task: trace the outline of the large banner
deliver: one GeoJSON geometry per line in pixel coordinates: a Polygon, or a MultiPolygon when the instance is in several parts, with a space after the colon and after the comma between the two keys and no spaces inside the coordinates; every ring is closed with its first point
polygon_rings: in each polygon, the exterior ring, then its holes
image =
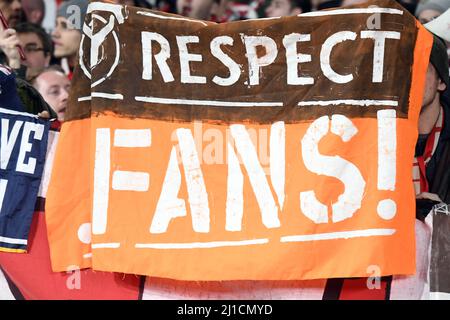
{"type": "Polygon", "coordinates": [[[432,37],[411,15],[394,1],[383,0],[343,9],[315,12],[293,17],[254,20],[217,24],[136,8],[95,2],[90,4],[80,49],[79,67],[75,75],[67,121],[63,124],[47,198],[46,215],[53,271],[65,271],[72,268],[89,268],[185,280],[282,280],[345,277],[363,277],[375,269],[376,276],[415,273],[414,219],[414,193],[411,173],[418,119],[432,37]]]}
{"type": "Polygon", "coordinates": [[[36,115],[0,108],[0,217],[0,251],[5,252],[23,253],[27,251],[29,234],[31,223],[45,162],[50,122],[39,119],[36,115]]]}
{"type": "Polygon", "coordinates": [[[432,237],[430,255],[430,267],[429,271],[430,279],[430,290],[432,299],[441,300],[450,300],[450,272],[448,267],[450,247],[450,237],[449,233],[450,229],[450,206],[443,204],[435,206],[430,214],[432,217],[433,232],[432,237]]]}

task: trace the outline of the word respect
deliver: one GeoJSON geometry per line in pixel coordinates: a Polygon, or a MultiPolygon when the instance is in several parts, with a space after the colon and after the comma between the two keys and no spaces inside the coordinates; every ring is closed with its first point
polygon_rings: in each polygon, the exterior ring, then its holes
{"type": "MultiPolygon", "coordinates": [[[[358,37],[362,39],[370,39],[374,42],[373,56],[372,83],[379,83],[383,81],[383,75],[385,51],[387,40],[400,40],[401,36],[398,31],[362,30],[359,35],[352,31],[339,31],[326,38],[320,49],[320,67],[323,75],[334,83],[343,84],[351,82],[354,78],[353,73],[341,74],[334,70],[330,61],[334,47],[345,41],[357,41],[358,37]]],[[[154,60],[164,82],[166,83],[175,81],[174,73],[169,66],[168,60],[173,56],[173,51],[167,38],[156,32],[141,32],[143,64],[142,79],[152,81],[154,73],[153,62],[154,60]],[[156,42],[160,49],[157,53],[153,47],[156,42]]],[[[240,34],[244,46],[249,78],[247,84],[251,86],[260,85],[261,69],[274,63],[278,57],[279,51],[276,41],[269,36],[251,36],[240,34]],[[263,54],[259,54],[262,50],[263,54]]],[[[291,33],[283,37],[282,42],[285,51],[287,70],[287,85],[313,85],[315,82],[313,77],[305,75],[299,75],[299,64],[311,62],[313,58],[311,54],[302,53],[298,51],[298,44],[311,42],[311,34],[291,33]]],[[[227,54],[223,47],[234,46],[234,39],[230,36],[225,35],[212,38],[209,48],[211,55],[216,58],[228,69],[229,73],[227,77],[216,75],[212,78],[212,82],[220,86],[230,86],[234,84],[240,79],[243,67],[227,54]]],[[[203,55],[189,51],[188,45],[200,44],[200,37],[192,35],[188,36],[176,36],[176,40],[180,69],[180,83],[207,84],[207,77],[200,75],[193,75],[191,71],[190,62],[203,62],[203,55]]]]}

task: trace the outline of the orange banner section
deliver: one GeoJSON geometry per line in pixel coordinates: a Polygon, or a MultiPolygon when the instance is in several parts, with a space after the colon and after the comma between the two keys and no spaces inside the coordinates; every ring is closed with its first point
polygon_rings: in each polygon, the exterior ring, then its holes
{"type": "MultiPolygon", "coordinates": [[[[396,146],[397,165],[392,169],[377,162],[385,151],[378,148],[378,127],[387,119],[353,119],[325,116],[311,123],[284,125],[281,121],[272,125],[247,125],[175,124],[159,121],[101,116],[90,120],[92,127],[91,144],[96,150],[91,153],[92,175],[73,177],[73,192],[84,192],[83,186],[93,185],[92,198],[92,265],[94,269],[190,280],[273,279],[303,279],[352,276],[367,276],[369,266],[378,266],[383,274],[414,273],[414,232],[411,205],[414,201],[413,185],[398,182],[411,181],[411,168],[402,164],[411,162],[416,129],[409,121],[393,118],[393,130],[402,134],[396,146]],[[384,170],[394,170],[393,190],[380,190],[379,185],[384,170]],[[282,262],[283,268],[274,268],[272,261],[282,262]]],[[[66,271],[68,258],[62,252],[74,256],[71,248],[81,247],[85,242],[83,231],[89,221],[87,201],[76,204],[66,203],[66,212],[78,212],[77,217],[60,216],[49,225],[65,223],[64,242],[60,248],[54,247],[53,268],[66,271]]],[[[66,170],[55,170],[54,181],[66,181],[70,168],[86,162],[85,155],[74,155],[74,163],[65,165],[66,170]]],[[[79,132],[78,140],[89,131],[89,121],[71,122],[70,128],[79,132]]],[[[74,265],[91,258],[88,251],[80,250],[74,265]]],[[[74,142],[60,144],[61,148],[73,146],[74,142]]],[[[58,239],[58,235],[50,233],[50,241],[58,239]]],[[[59,149],[59,154],[72,151],[59,149]]],[[[395,138],[395,131],[388,138],[395,138]]]]}

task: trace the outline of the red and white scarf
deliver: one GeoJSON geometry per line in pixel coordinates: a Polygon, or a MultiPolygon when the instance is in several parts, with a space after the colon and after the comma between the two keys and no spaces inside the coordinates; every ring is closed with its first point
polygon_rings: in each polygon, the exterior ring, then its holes
{"type": "Polygon", "coordinates": [[[436,151],[439,140],[440,135],[443,127],[444,111],[442,107],[437,121],[434,127],[431,132],[427,138],[424,154],[414,158],[413,167],[413,179],[415,190],[416,195],[425,192],[429,192],[429,186],[428,181],[426,175],[426,168],[434,153],[436,151]]]}

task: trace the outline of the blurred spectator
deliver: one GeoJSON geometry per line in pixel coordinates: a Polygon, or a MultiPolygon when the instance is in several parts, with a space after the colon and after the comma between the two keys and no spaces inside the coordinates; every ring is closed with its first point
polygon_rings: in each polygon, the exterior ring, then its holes
{"type": "Polygon", "coordinates": [[[56,113],[59,121],[64,121],[65,112],[67,106],[67,102],[71,86],[71,83],[60,66],[53,65],[43,71],[32,81],[32,85],[37,89],[44,99],[56,113]]]}
{"type": "Polygon", "coordinates": [[[177,12],[182,15],[193,18],[204,20],[209,20],[211,12],[214,2],[214,0],[177,0],[177,12]]]}
{"type": "Polygon", "coordinates": [[[8,64],[11,68],[16,69],[20,68],[20,57],[16,47],[19,43],[15,30],[13,28],[19,23],[23,21],[22,6],[20,0],[0,0],[0,9],[8,23],[10,29],[4,30],[3,26],[0,26],[0,64],[8,64]]]}
{"type": "Polygon", "coordinates": [[[57,58],[65,58],[62,62],[66,67],[65,72],[70,75],[77,62],[77,56],[82,33],[81,32],[82,25],[86,14],[88,4],[88,0],[70,0],[64,2],[60,7],[57,14],[56,25],[55,29],[52,34],[52,38],[54,45],[54,56],[57,58]],[[74,12],[71,10],[71,6],[79,6],[81,17],[73,17],[74,12]],[[73,25],[73,21],[79,22],[80,26],[73,25]]]}
{"type": "Polygon", "coordinates": [[[177,13],[176,6],[176,0],[112,0],[112,3],[114,3],[126,5],[146,8],[153,9],[165,12],[173,13],[177,13]]]}
{"type": "Polygon", "coordinates": [[[444,98],[443,93],[450,85],[449,74],[449,68],[445,44],[441,39],[435,36],[430,57],[430,61],[426,76],[425,88],[419,120],[419,135],[415,152],[414,177],[420,177],[420,180],[415,180],[416,197],[418,199],[416,207],[417,218],[423,220],[425,216],[429,213],[434,203],[428,200],[450,203],[450,190],[449,186],[450,176],[450,170],[448,170],[448,161],[450,154],[450,117],[449,102],[444,98]]]}
{"type": "Polygon", "coordinates": [[[41,25],[45,15],[45,5],[43,0],[22,0],[22,4],[23,10],[25,14],[27,22],[33,23],[34,24],[41,25]]]}
{"type": "Polygon", "coordinates": [[[267,17],[290,16],[297,15],[302,13],[311,12],[311,0],[271,0],[270,5],[266,8],[265,12],[267,17]]]}
{"type": "MultiPolygon", "coordinates": [[[[155,5],[151,7],[153,8],[164,12],[172,13],[176,13],[177,12],[176,5],[177,0],[155,0],[155,5]]],[[[139,6],[143,6],[141,2],[144,1],[149,2],[153,2],[149,0],[137,0],[136,3],[139,6]]]]}
{"type": "MultiPolygon", "coordinates": [[[[431,21],[435,19],[445,12],[450,9],[450,0],[431,0],[425,3],[421,2],[418,6],[416,12],[416,16],[421,23],[425,25],[426,28],[430,28],[426,24],[431,21]]],[[[450,21],[443,20],[439,23],[442,25],[442,29],[439,35],[447,40],[447,54],[450,62],[450,48],[449,33],[450,21]]],[[[446,95],[450,95],[450,90],[447,90],[446,95]]],[[[439,33],[437,30],[433,32],[439,33]]]]}
{"type": "Polygon", "coordinates": [[[41,25],[48,33],[51,33],[55,26],[57,9],[58,5],[56,0],[44,0],[45,8],[45,15],[41,25]]]}
{"type": "Polygon", "coordinates": [[[27,68],[26,78],[29,79],[33,77],[45,68],[49,66],[52,51],[53,51],[51,39],[44,29],[37,25],[29,23],[23,23],[16,26],[16,31],[21,45],[25,53],[26,59],[23,63],[27,68]]]}
{"type": "Polygon", "coordinates": [[[425,3],[421,1],[417,7],[415,14],[419,21],[424,24],[434,19],[450,8],[450,0],[430,0],[425,3]]]}
{"type": "Polygon", "coordinates": [[[0,108],[8,109],[20,112],[24,112],[26,111],[25,107],[19,97],[16,86],[16,80],[15,73],[11,69],[6,66],[0,64],[0,86],[2,89],[0,92],[0,108]]]}
{"type": "Polygon", "coordinates": [[[136,6],[149,8],[153,5],[150,4],[150,2],[156,2],[156,1],[138,0],[113,0],[112,3],[120,4],[125,5],[132,6],[136,6]]]}
{"type": "Polygon", "coordinates": [[[255,19],[260,18],[265,16],[264,9],[265,0],[237,0],[233,1],[225,0],[215,0],[211,8],[210,20],[216,22],[220,23],[234,21],[250,19],[255,19]]]}
{"type": "Polygon", "coordinates": [[[366,2],[369,0],[343,0],[341,4],[342,7],[346,7],[347,6],[361,4],[366,2]]]}
{"type": "Polygon", "coordinates": [[[0,9],[8,22],[10,28],[14,28],[18,23],[23,22],[22,6],[21,1],[22,0],[0,0],[0,9]]]}

